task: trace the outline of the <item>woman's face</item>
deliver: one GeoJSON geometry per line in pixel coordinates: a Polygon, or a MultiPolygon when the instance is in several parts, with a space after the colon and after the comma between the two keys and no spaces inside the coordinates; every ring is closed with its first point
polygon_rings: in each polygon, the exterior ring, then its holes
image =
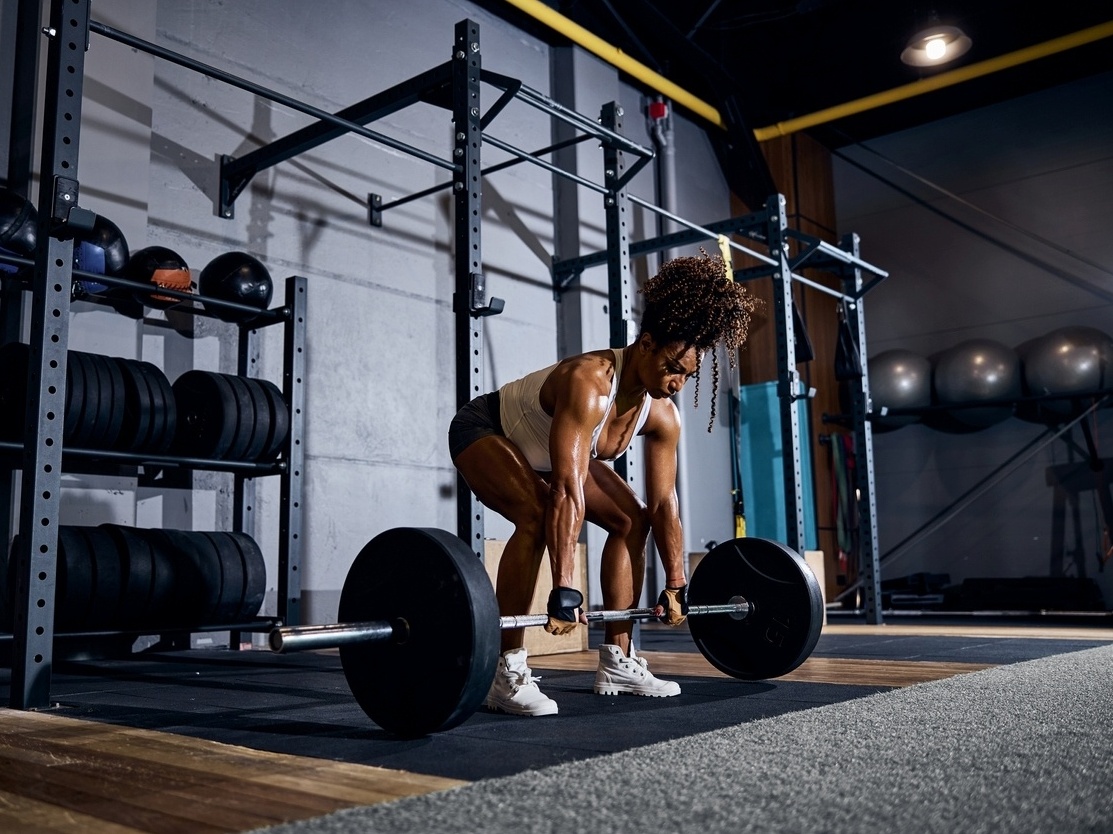
{"type": "Polygon", "coordinates": [[[647,334],[643,334],[640,346],[646,353],[646,371],[643,375],[643,382],[650,396],[657,399],[670,397],[680,392],[684,385],[697,371],[702,358],[696,348],[679,341],[659,345],[647,334]]]}

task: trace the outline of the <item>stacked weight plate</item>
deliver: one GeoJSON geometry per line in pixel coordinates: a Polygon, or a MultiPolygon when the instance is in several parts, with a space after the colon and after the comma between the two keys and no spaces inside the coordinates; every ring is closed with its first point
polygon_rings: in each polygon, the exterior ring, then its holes
{"type": "MultiPolygon", "coordinates": [[[[89,449],[108,449],[139,453],[163,454],[169,451],[176,433],[177,413],[172,385],[162,371],[149,362],[71,351],[67,355],[67,377],[63,436],[66,446],[89,449]]],[[[10,343],[0,347],[0,439],[21,440],[23,436],[27,395],[29,347],[21,343],[10,343]]]]}
{"type": "MultiPolygon", "coordinates": [[[[94,526],[59,526],[59,550],[55,605],[55,630],[61,632],[129,629],[136,630],[240,624],[251,621],[261,609],[266,587],[266,574],[262,552],[250,536],[240,533],[139,529],[113,524],[94,526]]],[[[10,557],[6,572],[8,620],[14,599],[14,560],[10,557]]],[[[12,555],[19,542],[18,535],[13,542],[12,555]]]]}
{"type": "Polygon", "coordinates": [[[173,449],[177,454],[219,460],[252,461],[273,460],[283,447],[289,431],[290,417],[288,408],[279,389],[270,381],[200,370],[184,372],[173,384],[173,394],[178,411],[177,428],[173,449]]]}

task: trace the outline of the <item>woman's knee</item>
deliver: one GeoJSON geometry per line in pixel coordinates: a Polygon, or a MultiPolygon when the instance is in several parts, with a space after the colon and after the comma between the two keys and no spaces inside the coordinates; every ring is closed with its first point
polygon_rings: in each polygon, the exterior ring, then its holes
{"type": "Polygon", "coordinates": [[[644,505],[638,504],[609,519],[606,527],[609,534],[620,537],[630,544],[641,544],[647,540],[650,529],[650,518],[648,510],[644,505]]]}

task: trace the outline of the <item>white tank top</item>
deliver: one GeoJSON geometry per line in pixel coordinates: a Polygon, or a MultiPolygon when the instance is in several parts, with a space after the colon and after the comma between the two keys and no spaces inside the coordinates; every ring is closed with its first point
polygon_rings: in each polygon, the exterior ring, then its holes
{"type": "MultiPolygon", "coordinates": [[[[500,417],[505,435],[518,447],[535,470],[546,472],[552,470],[549,448],[549,439],[553,418],[545,412],[540,403],[540,390],[551,372],[557,367],[557,363],[504,385],[499,389],[500,417]]],[[[592,458],[598,458],[597,447],[598,439],[616,398],[622,368],[623,352],[611,350],[615,357],[615,369],[604,417],[593,430],[591,448],[592,458]]],[[[651,400],[646,394],[633,433],[634,437],[642,430],[649,414],[651,400]]],[[[619,452],[618,458],[629,449],[619,452]]]]}

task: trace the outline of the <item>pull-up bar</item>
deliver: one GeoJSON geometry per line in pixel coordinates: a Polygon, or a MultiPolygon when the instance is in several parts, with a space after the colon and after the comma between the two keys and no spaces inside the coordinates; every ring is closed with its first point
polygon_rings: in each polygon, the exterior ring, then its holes
{"type": "MultiPolygon", "coordinates": [[[[347,132],[355,133],[444,169],[456,172],[460,167],[456,164],[365,127],[339,115],[330,113],[258,84],[246,80],[96,21],[90,21],[89,26],[91,31],[146,53],[210,77],[308,115],[341,129],[330,133],[319,141],[347,132]]],[[[222,194],[222,216],[231,217],[231,204],[250,179],[249,175],[231,187],[222,175],[222,191],[227,190],[228,194],[222,194]]],[[[304,148],[300,146],[296,149],[267,161],[270,165],[294,155],[304,148]]],[[[259,164],[254,167],[252,174],[268,166],[259,164]]],[[[235,162],[226,156],[226,164],[235,162]]]]}

